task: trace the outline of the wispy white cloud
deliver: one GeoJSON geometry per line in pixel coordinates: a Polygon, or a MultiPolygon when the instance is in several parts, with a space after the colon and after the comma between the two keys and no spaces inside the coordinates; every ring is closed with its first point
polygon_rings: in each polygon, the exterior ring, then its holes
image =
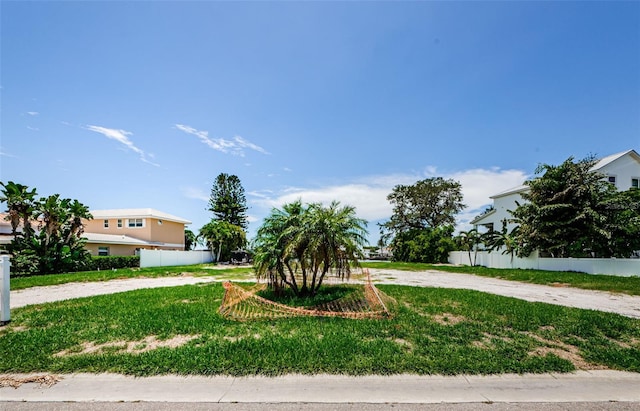
{"type": "Polygon", "coordinates": [[[32,131],[39,131],[39,128],[30,126],[27,126],[27,130],[28,129],[32,131]]]}
{"type": "Polygon", "coordinates": [[[17,158],[18,157],[14,155],[6,152],[3,147],[0,146],[0,156],[13,158],[17,158]]]}
{"type": "Polygon", "coordinates": [[[239,136],[235,136],[231,141],[223,138],[210,138],[208,131],[198,130],[188,125],[176,124],[175,128],[184,132],[195,136],[212,149],[222,152],[244,157],[245,153],[245,149],[250,149],[265,154],[271,154],[263,148],[239,136]]]}
{"type": "Polygon", "coordinates": [[[207,202],[209,201],[210,197],[210,196],[201,189],[193,187],[184,187],[181,189],[183,194],[186,198],[201,200],[207,202]]]}
{"type": "Polygon", "coordinates": [[[153,162],[148,159],[149,155],[139,148],[130,140],[128,136],[133,135],[133,133],[125,130],[119,129],[113,129],[99,126],[89,125],[84,128],[99,133],[110,139],[114,140],[120,143],[127,149],[132,151],[136,153],[140,156],[140,160],[144,162],[155,166],[159,166],[158,164],[153,162]]]}
{"type": "Polygon", "coordinates": [[[27,114],[31,116],[36,116],[40,114],[39,112],[33,111],[28,111],[27,114]]]}
{"type": "Polygon", "coordinates": [[[482,208],[492,203],[490,196],[507,189],[521,184],[527,178],[527,174],[520,170],[482,169],[473,169],[444,174],[438,174],[436,168],[430,167],[425,169],[423,173],[413,174],[400,174],[373,176],[362,178],[341,184],[311,188],[291,187],[284,189],[277,193],[269,192],[251,192],[247,193],[252,204],[266,211],[274,207],[278,208],[287,203],[300,199],[305,203],[319,202],[327,204],[334,200],[338,200],[341,204],[354,206],[359,217],[363,218],[369,221],[376,221],[388,219],[392,214],[392,207],[386,198],[396,185],[409,185],[423,179],[438,176],[460,182],[465,203],[468,207],[458,217],[458,224],[463,227],[472,219],[481,212],[482,208]]]}

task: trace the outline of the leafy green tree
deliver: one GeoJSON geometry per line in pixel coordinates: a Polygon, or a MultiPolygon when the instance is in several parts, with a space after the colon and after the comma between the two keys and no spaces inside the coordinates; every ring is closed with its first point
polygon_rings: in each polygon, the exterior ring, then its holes
{"type": "Polygon", "coordinates": [[[640,250],[640,190],[636,189],[631,189],[626,191],[615,192],[605,203],[605,209],[604,213],[607,221],[605,229],[609,233],[607,242],[600,242],[593,244],[594,255],[622,258],[627,258],[636,251],[640,250]]]}
{"type": "Polygon", "coordinates": [[[393,239],[391,245],[393,252],[392,261],[430,263],[447,263],[449,253],[455,249],[455,244],[452,236],[453,230],[452,226],[447,225],[435,228],[415,229],[410,229],[396,235],[393,239]]]}
{"type": "Polygon", "coordinates": [[[334,201],[328,207],[316,202],[305,207],[298,201],[284,205],[282,209],[273,209],[260,228],[254,241],[254,264],[258,277],[267,279],[271,287],[277,289],[284,286],[291,288],[296,295],[305,296],[316,294],[326,276],[330,274],[344,279],[350,275],[351,265],[356,264],[363,255],[362,250],[366,242],[366,221],[356,217],[355,208],[350,206],[342,206],[334,201]]]}
{"type": "MultiPolygon", "coordinates": [[[[520,246],[519,255],[528,255],[535,250],[539,250],[542,255],[549,255],[553,257],[610,257],[623,254],[620,248],[630,235],[628,242],[630,246],[636,242],[634,236],[638,227],[637,220],[632,219],[634,212],[623,213],[627,208],[625,195],[618,194],[614,186],[606,181],[601,173],[591,170],[597,160],[591,156],[577,162],[571,157],[558,166],[544,164],[538,167],[535,173],[543,175],[525,183],[530,187],[529,192],[521,194],[526,203],[521,204],[512,212],[514,219],[520,226],[518,235],[520,246]]],[[[623,246],[625,253],[629,250],[623,246]]]]}
{"type": "Polygon", "coordinates": [[[393,252],[393,260],[401,261],[442,262],[443,258],[441,251],[453,246],[452,237],[452,228],[455,224],[455,216],[465,208],[460,183],[453,180],[436,177],[419,181],[412,185],[397,185],[387,197],[393,207],[393,213],[389,221],[381,225],[385,238],[392,238],[391,245],[393,252]],[[422,244],[418,241],[432,241],[434,244],[422,244]],[[421,256],[420,251],[427,254],[421,256]]]}
{"type": "Polygon", "coordinates": [[[210,197],[208,210],[213,212],[214,219],[225,221],[233,225],[239,226],[243,229],[247,229],[247,217],[246,212],[248,209],[243,187],[239,178],[235,175],[231,175],[222,173],[217,176],[212,188],[210,197]]]}
{"type": "Polygon", "coordinates": [[[230,260],[232,251],[246,246],[246,235],[243,229],[226,221],[220,220],[212,220],[203,226],[199,231],[198,238],[203,239],[207,247],[213,252],[217,249],[215,256],[217,262],[230,260]]]}

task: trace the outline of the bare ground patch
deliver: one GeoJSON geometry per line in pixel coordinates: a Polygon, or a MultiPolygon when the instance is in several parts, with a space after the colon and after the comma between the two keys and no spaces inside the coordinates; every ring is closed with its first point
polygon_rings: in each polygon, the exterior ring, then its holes
{"type": "Polygon", "coordinates": [[[448,313],[444,313],[431,316],[432,319],[439,324],[444,325],[455,325],[466,320],[466,317],[454,314],[448,313]]]}
{"type": "Polygon", "coordinates": [[[139,354],[161,348],[177,348],[188,343],[190,341],[200,337],[200,335],[177,335],[172,338],[165,340],[158,340],[157,337],[152,335],[138,341],[117,341],[99,344],[91,342],[85,342],[81,344],[81,349],[76,351],[72,349],[62,351],[54,354],[55,357],[59,357],[75,355],[99,353],[107,351],[112,351],[135,354],[139,354]]]}
{"type": "Polygon", "coordinates": [[[474,347],[486,349],[491,349],[495,348],[494,340],[500,340],[506,342],[511,342],[514,340],[508,337],[499,336],[484,332],[483,334],[483,338],[480,340],[473,341],[472,344],[474,347]]]}
{"type": "Polygon", "coordinates": [[[584,370],[605,370],[609,367],[588,362],[583,358],[578,347],[558,341],[554,341],[546,339],[536,334],[528,332],[522,334],[524,334],[533,339],[541,343],[545,344],[545,346],[536,348],[528,353],[531,356],[545,356],[548,354],[553,354],[561,358],[572,362],[576,368],[584,370]]]}

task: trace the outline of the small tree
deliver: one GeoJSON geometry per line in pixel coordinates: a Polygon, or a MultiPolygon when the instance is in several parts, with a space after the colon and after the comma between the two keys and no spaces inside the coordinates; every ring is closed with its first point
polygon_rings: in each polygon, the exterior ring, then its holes
{"type": "Polygon", "coordinates": [[[189,251],[193,249],[193,248],[197,243],[197,237],[194,232],[188,229],[184,230],[185,251],[189,251]]]}
{"type": "Polygon", "coordinates": [[[198,237],[202,239],[213,254],[216,249],[215,262],[226,261],[230,259],[232,251],[236,250],[246,245],[246,235],[244,231],[241,227],[234,225],[222,220],[212,220],[201,228],[198,237]]]}
{"type": "Polygon", "coordinates": [[[478,231],[478,230],[474,228],[467,231],[461,231],[456,238],[456,241],[459,245],[461,249],[468,252],[469,261],[471,266],[475,266],[477,261],[478,246],[481,242],[482,236],[478,231]],[[472,259],[472,250],[474,254],[473,261],[472,259]]]}
{"type": "Polygon", "coordinates": [[[284,205],[282,209],[273,209],[258,231],[254,244],[254,264],[258,277],[268,279],[270,286],[275,289],[286,285],[297,295],[315,295],[328,273],[345,279],[349,276],[352,264],[357,265],[362,255],[362,248],[366,243],[366,222],[356,217],[354,208],[350,206],[340,206],[338,202],[333,202],[326,207],[318,203],[311,204],[306,207],[300,201],[284,205]]]}
{"type": "Polygon", "coordinates": [[[510,255],[510,263],[513,268],[513,258],[520,248],[520,238],[519,233],[520,227],[516,226],[509,232],[507,228],[507,221],[506,219],[501,223],[503,223],[501,231],[490,231],[484,234],[485,243],[488,247],[488,252],[490,253],[496,250],[501,250],[503,255],[508,254],[510,255]]]}

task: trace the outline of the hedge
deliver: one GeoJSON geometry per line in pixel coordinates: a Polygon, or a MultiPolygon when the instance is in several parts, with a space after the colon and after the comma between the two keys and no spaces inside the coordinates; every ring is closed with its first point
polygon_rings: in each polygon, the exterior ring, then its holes
{"type": "Polygon", "coordinates": [[[92,256],[91,270],[107,270],[123,268],[131,268],[140,266],[140,256],[92,256]]]}

